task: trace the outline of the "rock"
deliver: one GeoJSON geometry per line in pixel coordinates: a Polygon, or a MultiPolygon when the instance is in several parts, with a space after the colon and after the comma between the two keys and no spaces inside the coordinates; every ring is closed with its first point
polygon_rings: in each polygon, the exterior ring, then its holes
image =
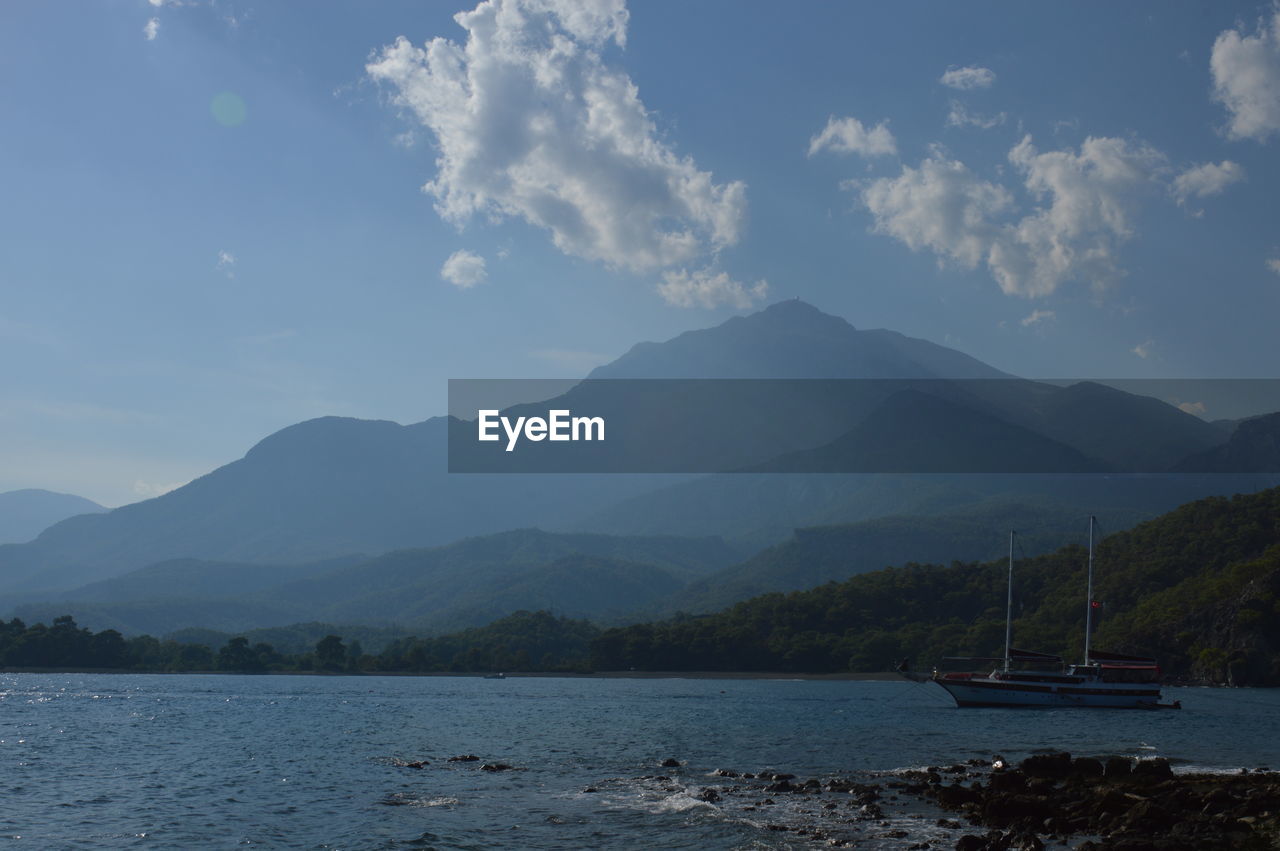
{"type": "Polygon", "coordinates": [[[698,800],[710,803],[715,803],[721,801],[722,797],[716,790],[709,787],[705,787],[694,797],[698,800]]]}
{"type": "Polygon", "coordinates": [[[991,774],[988,787],[993,791],[1000,791],[1015,792],[1024,790],[1026,786],[1026,776],[1018,770],[1014,769],[991,774]]]}
{"type": "Polygon", "coordinates": [[[497,763],[487,764],[489,763],[481,765],[481,770],[489,772],[498,772],[512,770],[513,766],[501,763],[497,763]]]}
{"type": "Polygon", "coordinates": [[[477,761],[481,758],[475,755],[462,755],[448,758],[447,762],[472,762],[477,761]]]}
{"type": "Polygon", "coordinates": [[[883,811],[876,803],[863,804],[858,810],[856,817],[860,820],[873,820],[883,818],[883,811]]]}
{"type": "Polygon", "coordinates": [[[1122,780],[1128,778],[1132,772],[1133,764],[1132,760],[1125,757],[1113,756],[1106,761],[1104,771],[1104,777],[1108,780],[1122,780]]]}
{"type": "Polygon", "coordinates": [[[589,786],[581,790],[585,793],[598,793],[598,789],[595,787],[589,786]]]}
{"type": "Polygon", "coordinates": [[[1100,760],[1088,757],[1079,757],[1074,760],[1072,764],[1072,770],[1075,775],[1091,778],[1101,777],[1104,773],[1104,765],[1100,760]]]}
{"type": "Polygon", "coordinates": [[[1012,795],[996,796],[988,798],[983,806],[982,813],[985,819],[996,824],[1006,825],[1022,821],[1033,821],[1037,824],[1042,823],[1044,818],[1054,814],[1055,808],[1051,801],[1043,797],[1030,795],[1012,795]]]}
{"type": "Polygon", "coordinates": [[[771,784],[765,788],[765,791],[773,793],[778,792],[786,793],[795,791],[799,788],[785,779],[771,784]]]}
{"type": "Polygon", "coordinates": [[[1147,760],[1140,760],[1131,768],[1131,775],[1134,780],[1141,780],[1147,782],[1158,782],[1172,778],[1173,774],[1168,760],[1164,758],[1156,758],[1147,760]]]}
{"type": "Polygon", "coordinates": [[[736,778],[740,775],[735,771],[724,769],[717,769],[712,773],[716,776],[732,778],[736,778]]]}
{"type": "Polygon", "coordinates": [[[1032,777],[1042,777],[1059,778],[1064,777],[1071,773],[1072,761],[1070,754],[1063,752],[1058,753],[1034,755],[1023,760],[1018,767],[1025,774],[1032,777]]]}
{"type": "Polygon", "coordinates": [[[981,793],[959,784],[938,786],[935,791],[938,802],[944,807],[951,809],[957,809],[965,803],[981,801],[982,797],[981,793]]]}
{"type": "Polygon", "coordinates": [[[667,758],[660,763],[660,767],[667,768],[675,768],[681,766],[681,762],[673,758],[667,758]]]}

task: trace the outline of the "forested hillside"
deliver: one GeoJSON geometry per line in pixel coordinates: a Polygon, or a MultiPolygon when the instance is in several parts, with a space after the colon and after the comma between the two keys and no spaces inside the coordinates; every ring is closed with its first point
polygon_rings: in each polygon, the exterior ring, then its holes
{"type": "MultiPolygon", "coordinates": [[[[862,574],[805,591],[762,595],[710,616],[685,617],[605,631],[593,645],[593,665],[599,669],[807,671],[883,671],[905,656],[924,666],[948,655],[996,654],[1003,645],[1007,562],[998,560],[984,563],[913,564],[862,574]]],[[[1105,537],[1096,548],[1095,599],[1102,604],[1094,646],[1157,655],[1170,675],[1211,681],[1280,684],[1280,488],[1249,495],[1200,500],[1129,530],[1105,537]]],[[[1016,561],[1014,641],[1019,646],[1077,657],[1082,653],[1087,552],[1084,546],[1067,546],[1051,554],[1016,561]]]]}

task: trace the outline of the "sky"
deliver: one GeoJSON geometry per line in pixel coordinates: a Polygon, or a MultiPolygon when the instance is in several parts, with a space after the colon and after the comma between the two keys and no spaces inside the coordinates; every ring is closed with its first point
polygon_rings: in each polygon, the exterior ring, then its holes
{"type": "Polygon", "coordinates": [[[580,376],[644,340],[661,340],[796,296],[861,328],[888,328],[959,349],[1003,370],[1028,377],[1275,378],[1280,360],[1280,6],[1259,2],[885,3],[569,0],[374,2],[223,0],[103,0],[89,4],[3,3],[0,17],[0,491],[32,486],[80,494],[112,507],[157,495],[237,458],[272,431],[322,414],[414,422],[445,412],[447,378],[580,376]]]}

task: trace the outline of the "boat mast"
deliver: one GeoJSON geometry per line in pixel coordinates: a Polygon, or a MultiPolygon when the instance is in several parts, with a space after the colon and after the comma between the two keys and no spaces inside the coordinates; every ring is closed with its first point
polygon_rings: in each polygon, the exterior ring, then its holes
{"type": "Polygon", "coordinates": [[[1006,672],[1010,669],[1011,657],[1011,634],[1012,600],[1013,564],[1014,538],[1015,533],[1012,529],[1010,535],[1008,566],[1007,597],[1006,628],[1004,664],[1004,668],[1006,672]]]}
{"type": "Polygon", "coordinates": [[[1092,587],[1093,583],[1094,547],[1094,533],[1095,517],[1090,514],[1087,584],[1086,615],[1086,627],[1084,645],[1084,659],[1083,664],[1087,666],[1090,664],[1090,648],[1093,602],[1092,587]]]}

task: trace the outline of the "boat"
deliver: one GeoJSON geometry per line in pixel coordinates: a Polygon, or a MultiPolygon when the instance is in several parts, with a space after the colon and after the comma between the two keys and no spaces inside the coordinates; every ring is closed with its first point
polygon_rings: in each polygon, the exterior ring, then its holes
{"type": "Polygon", "coordinates": [[[959,707],[1052,707],[1152,709],[1181,708],[1177,701],[1170,704],[1161,703],[1160,668],[1153,658],[1092,650],[1091,643],[1093,612],[1100,605],[1093,598],[1093,575],[1095,518],[1090,516],[1086,620],[1083,662],[1069,665],[1058,655],[1016,649],[1011,646],[1012,630],[1013,569],[1014,532],[1010,533],[1005,646],[1004,657],[951,658],[943,661],[993,662],[1000,666],[983,673],[934,672],[929,679],[947,691],[959,707]]]}
{"type": "Polygon", "coordinates": [[[506,674],[502,672],[495,673],[485,674],[483,678],[488,679],[506,679],[506,674]]]}

